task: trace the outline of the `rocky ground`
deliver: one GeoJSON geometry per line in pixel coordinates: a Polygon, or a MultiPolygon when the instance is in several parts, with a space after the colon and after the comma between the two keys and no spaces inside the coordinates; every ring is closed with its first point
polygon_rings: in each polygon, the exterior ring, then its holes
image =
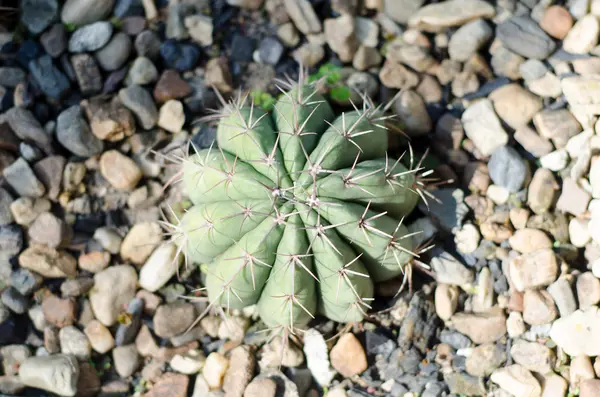
{"type": "MultiPolygon", "coordinates": [[[[0,396],[131,396],[166,397],[377,396],[406,397],[470,396],[519,397],[600,396],[600,207],[600,125],[596,122],[600,111],[600,1],[476,0],[66,0],[21,0],[19,12],[3,8],[0,59],[0,290],[0,396]],[[209,146],[216,131],[199,118],[219,105],[212,87],[227,95],[238,89],[251,91],[264,107],[277,94],[273,78],[297,75],[300,62],[314,75],[336,69],[329,95],[342,108],[364,91],[380,103],[401,92],[391,109],[418,152],[433,149],[427,163],[441,179],[454,181],[430,190],[441,201],[420,206],[412,227],[425,232],[416,244],[432,239],[436,247],[424,258],[436,275],[415,273],[413,289],[393,298],[400,280],[380,285],[372,316],[348,329],[321,318],[283,351],[281,339],[270,340],[252,307],[234,315],[226,326],[218,315],[206,317],[188,333],[184,333],[207,303],[188,299],[201,284],[201,270],[174,266],[175,248],[162,236],[161,211],[185,198],[177,184],[162,189],[177,170],[165,159],[192,140],[200,148],[209,146]]],[[[390,132],[391,149],[402,150],[404,137],[390,132]]]]}

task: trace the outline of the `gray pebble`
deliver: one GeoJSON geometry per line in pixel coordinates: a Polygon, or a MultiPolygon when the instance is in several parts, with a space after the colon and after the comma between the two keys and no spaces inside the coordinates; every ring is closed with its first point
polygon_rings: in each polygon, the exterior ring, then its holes
{"type": "Polygon", "coordinates": [[[34,142],[47,153],[51,153],[51,137],[44,129],[32,113],[27,109],[20,107],[12,107],[6,114],[6,119],[10,127],[19,138],[23,140],[30,140],[34,142]]]}
{"type": "Polygon", "coordinates": [[[19,158],[8,167],[4,169],[3,174],[10,186],[21,196],[38,197],[42,197],[45,192],[45,186],[39,181],[27,162],[23,158],[19,158]]]}
{"type": "Polygon", "coordinates": [[[89,52],[98,50],[108,43],[111,37],[113,31],[113,27],[111,23],[107,21],[100,21],[82,27],[76,30],[72,35],[69,41],[68,47],[70,52],[89,52]]]}
{"type": "Polygon", "coordinates": [[[1,86],[13,88],[17,86],[17,85],[26,81],[26,73],[21,68],[15,67],[0,67],[0,84],[1,86]]]}
{"type": "Polygon", "coordinates": [[[116,346],[123,346],[132,343],[137,335],[141,325],[141,317],[143,313],[144,305],[144,301],[139,298],[134,298],[128,305],[126,313],[127,313],[130,320],[127,324],[119,324],[115,336],[115,342],[116,346]]]}
{"type": "Polygon", "coordinates": [[[488,165],[488,171],[491,178],[494,183],[507,189],[511,192],[518,192],[522,187],[528,175],[529,167],[516,150],[508,146],[503,146],[495,151],[491,156],[488,165]]]}
{"type": "Polygon", "coordinates": [[[497,25],[496,34],[497,38],[509,49],[518,54],[528,58],[541,59],[545,59],[555,50],[556,46],[555,42],[543,31],[535,21],[526,16],[514,16],[497,25]]]}
{"type": "Polygon", "coordinates": [[[23,0],[20,2],[21,14],[21,20],[30,32],[36,35],[43,31],[57,18],[59,6],[57,0],[23,0]]]}
{"type": "Polygon", "coordinates": [[[5,225],[11,223],[14,219],[10,210],[10,205],[14,199],[10,193],[4,188],[0,187],[0,225],[5,225]]]}
{"type": "Polygon", "coordinates": [[[1,299],[4,305],[8,308],[15,313],[20,314],[24,314],[28,307],[28,299],[18,291],[18,290],[11,286],[3,291],[1,295],[1,299]]]}
{"type": "Polygon", "coordinates": [[[65,28],[63,24],[57,23],[48,30],[41,35],[40,41],[45,50],[51,57],[56,58],[62,54],[66,50],[67,46],[67,33],[65,28]]]}
{"type": "Polygon", "coordinates": [[[57,119],[57,139],[63,146],[76,155],[83,157],[89,157],[99,153],[103,150],[103,142],[93,135],[89,126],[83,117],[80,106],[75,105],[61,112],[57,119]]]}
{"type": "Polygon", "coordinates": [[[143,56],[147,57],[151,59],[155,59],[159,56],[160,52],[161,41],[157,35],[153,31],[149,30],[145,30],[138,35],[135,40],[134,45],[138,56],[143,56]]]}
{"type": "Polygon", "coordinates": [[[21,293],[21,294],[26,296],[32,293],[41,285],[42,279],[40,276],[27,269],[23,268],[19,268],[11,274],[11,278],[10,280],[11,286],[21,293]]]}
{"type": "Polygon", "coordinates": [[[127,60],[131,52],[132,44],[130,37],[121,31],[113,36],[111,40],[101,49],[95,53],[96,58],[101,68],[106,71],[114,71],[120,68],[127,60]]]}
{"type": "Polygon", "coordinates": [[[153,128],[156,124],[158,120],[158,111],[150,93],[139,85],[134,84],[119,91],[119,98],[125,107],[131,110],[134,114],[142,127],[147,130],[153,128]]]}
{"type": "Polygon", "coordinates": [[[54,99],[59,99],[69,90],[70,86],[69,80],[67,78],[53,63],[51,56],[46,54],[34,60],[30,61],[28,66],[33,78],[37,83],[41,90],[48,96],[54,99]]]}

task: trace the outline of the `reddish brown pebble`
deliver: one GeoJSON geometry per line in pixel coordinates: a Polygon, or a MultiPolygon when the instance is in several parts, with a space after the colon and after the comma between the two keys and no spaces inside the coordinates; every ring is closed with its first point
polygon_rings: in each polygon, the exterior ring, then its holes
{"type": "Polygon", "coordinates": [[[42,309],[45,319],[51,324],[61,328],[66,326],[73,325],[76,319],[76,305],[74,301],[70,299],[62,299],[54,295],[49,295],[42,301],[42,309]]]}
{"type": "Polygon", "coordinates": [[[156,85],[153,93],[155,100],[159,103],[163,103],[171,99],[179,99],[187,97],[191,94],[191,88],[187,82],[182,79],[177,71],[173,70],[166,70],[161,75],[156,85]]]}
{"type": "Polygon", "coordinates": [[[557,39],[563,40],[573,25],[573,19],[568,10],[560,6],[551,6],[546,11],[540,23],[540,27],[551,36],[557,39]]]}

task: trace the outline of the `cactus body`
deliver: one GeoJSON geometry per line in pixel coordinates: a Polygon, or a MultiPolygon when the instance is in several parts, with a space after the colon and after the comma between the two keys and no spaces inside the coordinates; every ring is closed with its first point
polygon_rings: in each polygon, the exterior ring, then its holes
{"type": "Polygon", "coordinates": [[[193,205],[183,216],[178,227],[181,232],[180,244],[191,262],[208,264],[206,286],[210,303],[235,310],[257,303],[260,316],[268,326],[292,328],[304,326],[319,313],[339,322],[359,321],[368,310],[374,293],[374,282],[387,280],[400,275],[413,256],[412,241],[401,220],[416,207],[419,196],[414,189],[416,182],[415,172],[394,159],[387,157],[387,133],[380,110],[371,108],[358,109],[336,116],[327,101],[310,86],[298,84],[279,98],[271,114],[240,102],[226,105],[217,129],[217,147],[198,151],[183,163],[183,179],[186,191],[193,205]]]}

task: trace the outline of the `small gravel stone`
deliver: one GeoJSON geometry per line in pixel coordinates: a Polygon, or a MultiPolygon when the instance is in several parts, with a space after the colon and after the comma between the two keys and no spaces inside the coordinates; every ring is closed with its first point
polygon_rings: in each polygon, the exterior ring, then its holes
{"type": "Polygon", "coordinates": [[[118,315],[124,308],[127,303],[134,297],[137,283],[137,274],[134,268],[128,265],[116,265],[108,268],[94,275],[95,285],[89,296],[92,309],[96,318],[106,326],[111,326],[117,322],[118,315]]]}
{"type": "Polygon", "coordinates": [[[63,396],[74,396],[77,391],[77,383],[79,375],[79,366],[76,358],[60,354],[62,355],[42,356],[37,356],[31,357],[21,364],[19,371],[19,379],[24,385],[48,391],[63,396]]]}
{"type": "Polygon", "coordinates": [[[28,67],[34,80],[37,84],[43,93],[52,99],[57,100],[61,99],[68,91],[70,87],[70,83],[66,76],[53,64],[52,58],[48,55],[42,55],[40,58],[29,60],[28,67]]]}
{"type": "Polygon", "coordinates": [[[69,254],[65,252],[41,245],[32,245],[23,251],[19,256],[19,265],[24,268],[31,270],[47,278],[58,278],[71,276],[75,276],[76,272],[76,260],[69,254]]]}
{"type": "Polygon", "coordinates": [[[577,21],[574,26],[570,29],[563,42],[563,49],[569,53],[578,54],[586,54],[592,50],[598,43],[598,36],[600,32],[600,24],[596,15],[587,15],[577,21]]]}
{"type": "Polygon", "coordinates": [[[232,350],[229,359],[229,364],[227,367],[223,380],[223,389],[227,396],[236,397],[242,397],[247,386],[249,384],[253,377],[256,364],[253,351],[246,346],[238,346],[232,350]]]}
{"type": "Polygon", "coordinates": [[[202,46],[209,46],[213,44],[213,23],[211,18],[201,14],[196,14],[185,17],[184,24],[188,31],[191,37],[194,41],[202,46]]]}
{"type": "Polygon", "coordinates": [[[563,179],[562,192],[556,204],[556,208],[560,211],[566,212],[578,216],[583,214],[587,209],[587,207],[591,199],[591,195],[577,184],[573,179],[567,177],[563,179]]]}
{"type": "Polygon", "coordinates": [[[126,78],[126,84],[129,85],[135,84],[138,85],[144,85],[149,84],[157,80],[159,76],[157,70],[155,66],[150,59],[146,57],[141,56],[136,58],[130,66],[128,74],[126,78]]]}
{"type": "Polygon", "coordinates": [[[507,332],[510,338],[516,338],[522,335],[526,330],[525,324],[523,319],[521,313],[513,311],[509,313],[507,320],[507,332]]]}
{"type": "Polygon", "coordinates": [[[558,272],[558,263],[554,252],[550,249],[543,249],[521,255],[511,260],[509,264],[510,272],[509,270],[511,280],[515,287],[519,291],[524,291],[530,288],[536,288],[549,285],[556,280],[558,272]]]}
{"type": "Polygon", "coordinates": [[[526,323],[533,325],[542,325],[551,323],[558,315],[554,302],[550,294],[544,290],[537,291],[533,290],[525,290],[523,298],[523,305],[524,309],[523,314],[523,318],[526,323]]]}
{"type": "Polygon", "coordinates": [[[508,136],[502,127],[499,120],[494,111],[491,100],[484,99],[471,104],[464,112],[461,119],[467,137],[471,139],[479,151],[485,156],[489,156],[497,149],[505,145],[508,140],[508,136]]]}
{"type": "Polygon", "coordinates": [[[50,295],[45,297],[42,303],[42,311],[47,322],[60,328],[71,325],[75,322],[76,314],[76,303],[71,299],[61,299],[54,295],[50,295]]]}
{"type": "Polygon", "coordinates": [[[467,268],[448,252],[442,251],[436,254],[432,257],[430,262],[432,268],[436,274],[436,278],[439,283],[454,285],[465,285],[472,282],[474,278],[473,272],[467,268]]]}
{"type": "Polygon", "coordinates": [[[111,350],[115,345],[114,338],[110,332],[99,320],[93,320],[85,326],[84,332],[88,339],[93,350],[101,354],[104,354],[111,350]]]}
{"type": "Polygon", "coordinates": [[[507,84],[495,90],[489,95],[489,99],[493,102],[494,108],[496,112],[504,122],[514,129],[518,129],[527,125],[532,119],[536,113],[540,111],[543,107],[542,100],[517,84],[507,84]]]}
{"type": "Polygon", "coordinates": [[[593,275],[590,271],[583,273],[577,277],[576,285],[577,295],[578,300],[580,309],[585,309],[594,305],[598,304],[600,301],[600,280],[593,275]]]}
{"type": "Polygon", "coordinates": [[[409,26],[417,29],[421,29],[430,32],[436,32],[450,27],[462,25],[471,20],[479,18],[489,18],[495,16],[495,11],[493,6],[486,2],[481,0],[449,0],[438,3],[430,4],[422,7],[408,19],[409,26]]]}
{"type": "MultiPolygon", "coordinates": [[[[275,397],[277,390],[277,384],[272,379],[268,378],[264,378],[260,379],[255,379],[249,384],[244,392],[244,397],[275,397]]],[[[326,395],[328,396],[332,393],[330,392],[326,395]]],[[[200,397],[198,396],[192,396],[195,397],[200,397]]]]}
{"type": "Polygon", "coordinates": [[[138,369],[139,363],[139,357],[136,348],[135,344],[129,344],[131,345],[120,346],[113,349],[112,354],[113,359],[116,371],[122,378],[126,378],[130,376],[138,369]]]}
{"type": "Polygon", "coordinates": [[[195,315],[194,306],[186,302],[175,301],[175,302],[159,306],[153,318],[154,326],[154,330],[157,336],[165,338],[169,338],[184,333],[195,319],[195,315]]]}
{"type": "Polygon", "coordinates": [[[129,57],[133,45],[129,36],[122,32],[117,32],[106,45],[95,53],[96,60],[102,69],[109,72],[117,70],[123,66],[129,57]]]}
{"type": "Polygon", "coordinates": [[[467,61],[470,57],[480,49],[491,37],[493,32],[489,25],[483,19],[478,19],[461,26],[451,37],[449,43],[448,50],[450,58],[463,62],[467,61]]]}
{"type": "Polygon", "coordinates": [[[549,334],[550,338],[570,356],[578,356],[582,355],[593,356],[600,354],[600,344],[593,336],[600,328],[600,313],[597,307],[593,306],[583,310],[578,310],[565,317],[561,317],[553,323],[549,334]]]}
{"type": "Polygon", "coordinates": [[[595,373],[590,358],[587,356],[581,355],[583,356],[578,356],[571,359],[570,372],[569,374],[570,378],[570,384],[574,387],[578,387],[581,381],[590,380],[595,378],[595,373]]]}
{"type": "Polygon", "coordinates": [[[563,278],[559,278],[546,289],[552,297],[559,311],[561,317],[565,317],[569,315],[574,312],[577,308],[577,304],[570,284],[567,280],[563,278]]]}
{"type": "Polygon", "coordinates": [[[457,313],[452,318],[452,323],[456,330],[466,335],[475,343],[490,343],[498,340],[504,336],[506,332],[506,319],[503,313],[498,310],[492,310],[485,313],[457,313]]]}
{"type": "Polygon", "coordinates": [[[86,25],[100,20],[108,16],[114,5],[114,1],[109,1],[97,2],[93,0],[67,0],[64,4],[61,13],[61,18],[63,23],[77,25],[86,25]]]}
{"type": "Polygon", "coordinates": [[[188,376],[180,374],[168,373],[164,373],[154,384],[154,385],[150,391],[143,396],[146,397],[186,397],[189,381],[188,376]]]}
{"type": "Polygon", "coordinates": [[[4,305],[13,312],[18,314],[22,314],[26,312],[28,308],[28,302],[27,298],[16,289],[12,287],[8,287],[2,292],[1,296],[1,300],[4,305]]]}
{"type": "Polygon", "coordinates": [[[56,200],[61,190],[61,178],[66,161],[64,157],[56,155],[46,157],[34,164],[34,171],[40,181],[44,184],[48,198],[56,200]]]}
{"type": "Polygon", "coordinates": [[[137,265],[142,265],[150,256],[154,250],[162,241],[162,231],[159,224],[155,222],[142,222],[133,226],[129,232],[124,238],[120,248],[120,254],[123,260],[128,260],[137,265]]]}
{"type": "Polygon", "coordinates": [[[74,105],[60,113],[57,119],[57,124],[56,131],[58,141],[73,154],[83,157],[90,157],[99,153],[103,150],[103,142],[93,135],[88,123],[84,118],[80,106],[74,105]]]}
{"type": "Polygon", "coordinates": [[[433,127],[431,119],[427,111],[425,103],[420,95],[414,91],[410,90],[407,90],[402,92],[398,98],[394,101],[393,108],[395,113],[404,125],[406,133],[410,136],[418,136],[428,133],[433,127]]]}
{"type": "Polygon", "coordinates": [[[178,354],[173,357],[169,363],[171,367],[176,371],[180,373],[191,375],[197,373],[202,370],[206,359],[202,351],[196,349],[192,349],[182,354],[178,354]]]}
{"type": "Polygon", "coordinates": [[[181,102],[177,100],[169,100],[162,105],[159,112],[158,121],[158,126],[172,133],[179,133],[182,129],[185,122],[185,116],[183,106],[181,102]]]}
{"type": "Polygon", "coordinates": [[[90,357],[91,353],[91,346],[89,341],[85,334],[75,327],[73,326],[65,326],[59,332],[59,337],[61,349],[61,352],[66,355],[71,355],[84,360],[90,357]]]}
{"type": "Polygon", "coordinates": [[[528,370],[542,374],[547,374],[552,372],[556,358],[554,352],[548,347],[536,342],[529,342],[522,340],[518,340],[511,346],[510,353],[514,361],[528,370]]]}
{"type": "Polygon", "coordinates": [[[202,373],[203,376],[211,389],[219,389],[223,384],[223,380],[225,376],[227,369],[229,365],[229,360],[225,357],[219,353],[213,352],[207,357],[202,373]]]}
{"type": "Polygon", "coordinates": [[[332,367],[345,377],[350,377],[358,375],[366,370],[368,368],[366,355],[362,346],[358,339],[351,333],[343,334],[330,352],[330,356],[332,367]]]}
{"type": "Polygon", "coordinates": [[[124,106],[131,110],[142,127],[147,130],[153,128],[156,124],[158,120],[158,111],[149,93],[143,88],[138,85],[130,85],[130,86],[119,91],[119,97],[124,106]]]}
{"type": "Polygon", "coordinates": [[[10,284],[14,288],[22,294],[26,296],[32,293],[39,287],[42,282],[42,278],[37,274],[23,268],[19,268],[11,273],[10,284]]]}
{"type": "Polygon", "coordinates": [[[85,96],[95,95],[101,92],[103,85],[103,81],[102,76],[94,58],[88,54],[76,54],[71,57],[71,62],[81,93],[85,96]]]}
{"type": "Polygon", "coordinates": [[[100,170],[104,178],[115,188],[121,190],[132,190],[143,176],[142,172],[136,163],[128,157],[115,150],[110,150],[103,153],[100,159],[100,170]]]}
{"type": "Polygon", "coordinates": [[[557,39],[561,40],[565,38],[573,25],[573,18],[566,8],[556,5],[555,5],[547,8],[540,22],[540,27],[551,36],[557,39]]]}
{"type": "Polygon", "coordinates": [[[552,140],[557,148],[561,148],[565,146],[570,138],[578,134],[582,131],[581,125],[577,121],[571,112],[565,109],[561,109],[557,110],[543,110],[536,114],[533,119],[534,124],[537,130],[542,136],[552,140]]]}
{"type": "Polygon", "coordinates": [[[545,213],[555,201],[556,192],[559,186],[552,172],[545,168],[539,168],[535,173],[530,183],[528,191],[527,202],[530,208],[537,214],[545,213]]]}
{"type": "Polygon", "coordinates": [[[539,383],[535,377],[525,368],[518,364],[514,364],[512,365],[498,369],[491,375],[492,382],[496,383],[504,390],[516,397],[541,397],[541,388],[539,383]]]}
{"type": "Polygon", "coordinates": [[[450,319],[455,312],[458,304],[459,293],[457,287],[445,284],[438,284],[435,291],[435,306],[437,315],[443,320],[446,321],[450,319]]]}
{"type": "Polygon", "coordinates": [[[466,371],[469,375],[481,377],[489,376],[491,374],[506,361],[506,352],[501,345],[493,343],[486,343],[474,348],[467,357],[466,362],[466,371]]]}
{"type": "Polygon", "coordinates": [[[29,236],[31,240],[37,243],[46,245],[51,248],[56,248],[60,246],[69,238],[70,229],[68,227],[62,220],[51,213],[45,212],[37,216],[36,220],[31,225],[28,231],[29,236]]]}
{"type": "Polygon", "coordinates": [[[27,162],[22,158],[18,158],[17,160],[3,170],[3,176],[8,183],[20,196],[41,197],[45,192],[45,186],[39,181],[27,162]]]}
{"type": "Polygon", "coordinates": [[[531,253],[541,249],[552,249],[552,242],[548,236],[543,232],[539,230],[528,228],[524,229],[518,230],[509,238],[509,242],[512,248],[521,253],[531,253]]]}
{"type": "Polygon", "coordinates": [[[554,42],[538,25],[535,21],[528,17],[527,16],[514,16],[504,21],[497,26],[496,31],[496,37],[510,50],[527,58],[540,59],[545,59],[553,52],[556,47],[554,42]]]}
{"type": "Polygon", "coordinates": [[[529,173],[528,166],[515,149],[508,146],[502,146],[494,151],[488,163],[488,169],[490,177],[494,183],[503,187],[512,192],[516,192],[520,190],[526,179],[529,173]]]}

